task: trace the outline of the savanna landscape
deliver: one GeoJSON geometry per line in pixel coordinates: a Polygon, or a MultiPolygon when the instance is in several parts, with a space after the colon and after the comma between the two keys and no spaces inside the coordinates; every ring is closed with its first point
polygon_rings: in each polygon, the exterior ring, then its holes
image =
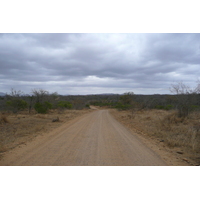
{"type": "Polygon", "coordinates": [[[3,1],[1,5],[0,64],[0,155],[1,181],[0,186],[2,199],[68,199],[72,200],[81,199],[107,199],[111,200],[124,199],[198,199],[199,194],[200,138],[200,34],[198,28],[199,1],[173,1],[165,3],[161,1],[115,1],[111,2],[81,1],[39,1],[34,3],[27,1],[3,1]]]}
{"type": "MultiPolygon", "coordinates": [[[[0,104],[1,108],[0,121],[0,145],[1,161],[8,152],[15,152],[16,149],[25,146],[40,137],[59,134],[59,128],[63,130],[69,128],[70,123],[73,122],[76,128],[83,126],[79,131],[86,129],[92,134],[96,133],[101,129],[106,128],[103,132],[98,134],[114,134],[114,130],[110,130],[110,124],[119,128],[116,129],[123,129],[116,124],[118,122],[128,129],[132,135],[136,135],[139,140],[163,159],[165,163],[160,165],[182,166],[187,165],[200,165],[200,110],[198,89],[199,84],[194,91],[189,91],[187,86],[182,83],[173,84],[171,89],[176,93],[172,95],[136,95],[132,92],[128,92],[121,95],[117,94],[81,95],[73,95],[63,96],[56,93],[50,93],[42,89],[37,90],[33,88],[32,95],[24,95],[22,91],[11,90],[10,94],[1,97],[0,104]],[[84,120],[88,117],[88,121],[82,123],[77,120],[84,120]],[[89,126],[94,128],[89,130],[89,126]],[[88,122],[88,127],[85,126],[88,122]]],[[[94,154],[89,163],[84,160],[77,165],[123,165],[123,161],[110,163],[110,158],[116,156],[111,153],[110,157],[97,161],[93,161],[96,157],[106,155],[102,153],[101,155],[94,154]]],[[[100,140],[97,135],[97,139],[87,140],[88,146],[91,142],[91,149],[88,149],[88,160],[91,151],[96,151],[100,140]]],[[[102,136],[107,141],[116,140],[114,135],[110,138],[106,135],[102,136]]],[[[119,143],[115,143],[109,142],[107,145],[115,149],[119,143]]],[[[134,165],[128,161],[124,158],[124,165],[134,165]]],[[[78,138],[84,137],[84,131],[77,138],[77,142],[73,144],[78,144],[78,138]]],[[[115,150],[116,154],[119,149],[125,151],[125,145],[115,150]]],[[[121,151],[116,159],[121,159],[121,151]]],[[[105,147],[98,151],[105,151],[105,147]]],[[[91,139],[91,135],[85,136],[91,139]]],[[[137,165],[142,165],[139,161],[137,165]]],[[[106,145],[102,142],[101,146],[106,145]]],[[[85,151],[83,147],[82,153],[85,151]]],[[[126,136],[131,138],[133,136],[126,136]]]]}
{"type": "Polygon", "coordinates": [[[199,77],[200,49],[199,45],[200,33],[79,33],[2,33],[0,37],[0,81],[1,85],[0,92],[0,165],[39,166],[135,166],[195,166],[200,164],[200,81],[199,77]]]}

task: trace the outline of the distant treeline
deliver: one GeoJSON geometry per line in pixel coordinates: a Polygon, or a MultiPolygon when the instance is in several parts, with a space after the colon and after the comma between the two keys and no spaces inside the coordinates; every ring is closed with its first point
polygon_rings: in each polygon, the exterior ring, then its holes
{"type": "Polygon", "coordinates": [[[136,95],[130,92],[120,95],[111,94],[109,95],[66,95],[68,96],[59,95],[56,93],[50,94],[44,90],[38,90],[32,95],[30,95],[10,94],[0,98],[0,110],[7,110],[15,112],[26,109],[30,111],[34,110],[40,113],[46,113],[50,109],[78,109],[89,108],[89,105],[104,107],[115,108],[120,110],[133,109],[137,110],[142,109],[165,109],[163,110],[178,109],[181,105],[182,109],[187,106],[188,111],[194,110],[198,110],[200,107],[200,94],[176,95],[161,95],[157,94],[153,95],[136,95]]]}
{"type": "Polygon", "coordinates": [[[159,94],[151,95],[135,95],[129,92],[122,95],[117,96],[119,97],[113,96],[99,97],[95,100],[90,101],[90,104],[96,106],[106,106],[110,108],[116,108],[120,110],[123,110],[130,109],[133,111],[144,109],[157,109],[170,110],[175,109],[178,111],[179,115],[184,117],[188,115],[189,113],[190,112],[195,111],[199,111],[200,109],[200,94],[187,94],[165,95],[157,95],[159,94]]]}
{"type": "Polygon", "coordinates": [[[78,106],[75,104],[78,102],[73,101],[71,102],[66,100],[66,98],[55,93],[50,94],[48,91],[41,89],[36,90],[36,89],[32,90],[32,95],[24,95],[22,91],[17,91],[13,89],[12,89],[10,94],[0,97],[0,110],[3,111],[9,111],[14,113],[18,113],[20,111],[26,110],[30,113],[33,111],[40,113],[48,113],[49,110],[54,109],[64,110],[65,109],[71,109],[73,108],[78,109],[78,108],[82,109],[83,108],[79,106],[82,104],[78,103],[80,105],[78,106]]]}
{"type": "Polygon", "coordinates": [[[177,109],[179,117],[186,117],[191,111],[200,111],[200,84],[198,84],[196,88],[192,90],[187,86],[182,83],[179,83],[172,85],[171,92],[175,94],[171,95],[168,94],[164,95],[157,94],[151,95],[137,95],[132,92],[128,92],[121,95],[116,94],[82,95],[70,95],[64,96],[57,93],[49,93],[48,91],[41,89],[33,89],[30,95],[24,95],[22,91],[17,91],[12,88],[10,94],[0,97],[0,111],[11,111],[15,113],[19,111],[27,109],[30,114],[33,110],[39,113],[47,113],[51,109],[58,109],[62,110],[67,109],[80,109],[87,108],[91,105],[103,107],[115,108],[121,110],[129,109],[133,111],[132,112],[143,109],[162,109],[166,110],[177,109]]]}

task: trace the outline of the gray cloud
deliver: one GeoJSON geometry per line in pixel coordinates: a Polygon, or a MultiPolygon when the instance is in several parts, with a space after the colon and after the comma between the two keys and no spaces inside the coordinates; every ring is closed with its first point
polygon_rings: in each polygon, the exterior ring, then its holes
{"type": "Polygon", "coordinates": [[[157,93],[169,93],[168,89],[173,81],[184,81],[190,84],[194,84],[200,74],[200,34],[0,34],[0,92],[9,92],[11,87],[22,90],[26,93],[30,92],[32,88],[43,88],[52,92],[56,91],[61,94],[82,94],[107,92],[118,93],[122,93],[128,91],[132,91],[136,93],[150,94],[157,93]]]}

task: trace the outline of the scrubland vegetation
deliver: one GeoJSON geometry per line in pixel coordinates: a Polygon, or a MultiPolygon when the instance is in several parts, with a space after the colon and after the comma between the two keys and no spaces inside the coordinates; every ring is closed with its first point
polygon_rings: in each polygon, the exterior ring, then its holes
{"type": "Polygon", "coordinates": [[[10,94],[0,98],[0,154],[19,145],[23,144],[27,141],[31,140],[38,135],[46,133],[66,122],[89,111],[88,107],[87,107],[85,102],[80,99],[76,99],[65,96],[58,95],[57,93],[49,94],[49,92],[41,89],[32,91],[32,95],[24,95],[21,91],[17,91],[12,89],[10,94]]]}
{"type": "Polygon", "coordinates": [[[32,95],[25,95],[20,91],[16,91],[12,89],[10,94],[0,99],[0,108],[1,112],[0,119],[0,136],[1,152],[5,151],[8,143],[16,143],[22,137],[26,137],[31,134],[36,134],[43,130],[48,131],[48,127],[58,125],[52,125],[57,123],[52,123],[53,119],[58,119],[56,121],[65,121],[70,118],[68,115],[78,116],[79,111],[84,110],[89,110],[90,105],[97,106],[101,108],[109,108],[115,110],[114,114],[116,118],[127,126],[134,129],[139,133],[143,132],[147,136],[154,138],[169,148],[179,148],[178,152],[188,158],[193,160],[200,165],[200,84],[198,84],[196,88],[192,89],[182,83],[172,84],[171,89],[172,95],[161,95],[157,94],[153,95],[136,95],[132,92],[128,92],[122,95],[115,94],[93,95],[79,95],[63,96],[56,93],[51,94],[47,91],[41,89],[32,91],[32,95]]]}
{"type": "Polygon", "coordinates": [[[178,154],[181,154],[183,158],[187,161],[190,159],[194,161],[198,166],[200,163],[200,100],[199,83],[196,88],[192,89],[182,83],[178,83],[173,85],[172,86],[171,91],[176,94],[172,95],[154,95],[142,97],[136,95],[124,94],[123,98],[132,99],[129,103],[129,108],[125,110],[122,108],[119,109],[122,111],[115,114],[116,118],[131,128],[145,135],[158,140],[160,142],[167,147],[172,149],[176,149],[178,154]]]}
{"type": "Polygon", "coordinates": [[[88,112],[90,112],[90,110],[82,109],[84,110],[51,110],[46,114],[42,114],[34,112],[34,113],[29,114],[27,110],[18,112],[17,114],[13,114],[8,112],[2,112],[0,115],[0,154],[21,144],[25,144],[26,142],[31,140],[36,137],[36,136],[45,134],[60,126],[64,123],[69,121],[88,112]]]}
{"type": "Polygon", "coordinates": [[[187,117],[183,118],[178,117],[178,113],[176,110],[172,110],[166,111],[168,110],[154,109],[150,109],[148,110],[137,110],[134,114],[129,110],[118,111],[114,110],[112,112],[116,119],[126,126],[130,129],[142,136],[155,140],[157,144],[163,147],[173,150],[176,154],[181,154],[182,158],[187,161],[192,160],[195,165],[200,165],[200,122],[199,124],[200,116],[200,112],[194,112],[190,113],[187,117]]]}
{"type": "Polygon", "coordinates": [[[177,83],[172,85],[170,89],[173,95],[161,95],[157,94],[153,95],[135,95],[130,92],[128,92],[120,96],[114,101],[108,98],[100,101],[94,101],[90,103],[95,106],[114,108],[118,110],[118,112],[112,112],[118,120],[122,122],[125,125],[139,133],[144,133],[144,135],[148,136],[157,140],[167,147],[173,149],[180,149],[176,151],[184,156],[182,157],[188,161],[188,159],[195,161],[199,166],[200,162],[200,83],[194,89],[190,89],[189,87],[182,83],[177,83]]]}

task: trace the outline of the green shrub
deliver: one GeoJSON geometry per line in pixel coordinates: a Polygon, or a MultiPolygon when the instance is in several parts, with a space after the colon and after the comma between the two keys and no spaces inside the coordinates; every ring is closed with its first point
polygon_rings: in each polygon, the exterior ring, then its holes
{"type": "Polygon", "coordinates": [[[86,108],[90,108],[90,105],[88,104],[85,105],[86,108]]]}
{"type": "Polygon", "coordinates": [[[34,106],[35,110],[39,113],[44,114],[48,112],[48,110],[52,108],[52,104],[46,101],[47,102],[41,103],[36,103],[34,106]]]}
{"type": "Polygon", "coordinates": [[[120,103],[122,102],[118,102],[115,107],[116,108],[120,110],[126,110],[131,108],[131,105],[125,104],[120,103]]]}
{"type": "Polygon", "coordinates": [[[156,105],[155,107],[156,109],[160,109],[169,110],[173,108],[173,106],[171,105],[161,106],[163,105],[156,105]]]}
{"type": "Polygon", "coordinates": [[[29,104],[25,101],[21,99],[12,99],[14,100],[7,101],[6,104],[14,113],[19,111],[22,110],[26,109],[28,105],[29,104]]]}
{"type": "Polygon", "coordinates": [[[155,108],[158,109],[164,109],[165,107],[161,105],[156,105],[155,108]]]}
{"type": "Polygon", "coordinates": [[[57,107],[61,108],[65,108],[70,109],[72,108],[72,104],[70,102],[66,101],[60,101],[59,103],[58,101],[57,107]]]}
{"type": "Polygon", "coordinates": [[[166,105],[164,109],[167,110],[173,109],[173,106],[171,105],[166,105]]]}
{"type": "Polygon", "coordinates": [[[200,108],[200,106],[196,105],[191,105],[190,108],[191,111],[199,110],[200,108]]]}
{"type": "Polygon", "coordinates": [[[52,104],[49,102],[45,101],[44,103],[44,107],[45,105],[48,109],[52,109],[52,104]]]}

